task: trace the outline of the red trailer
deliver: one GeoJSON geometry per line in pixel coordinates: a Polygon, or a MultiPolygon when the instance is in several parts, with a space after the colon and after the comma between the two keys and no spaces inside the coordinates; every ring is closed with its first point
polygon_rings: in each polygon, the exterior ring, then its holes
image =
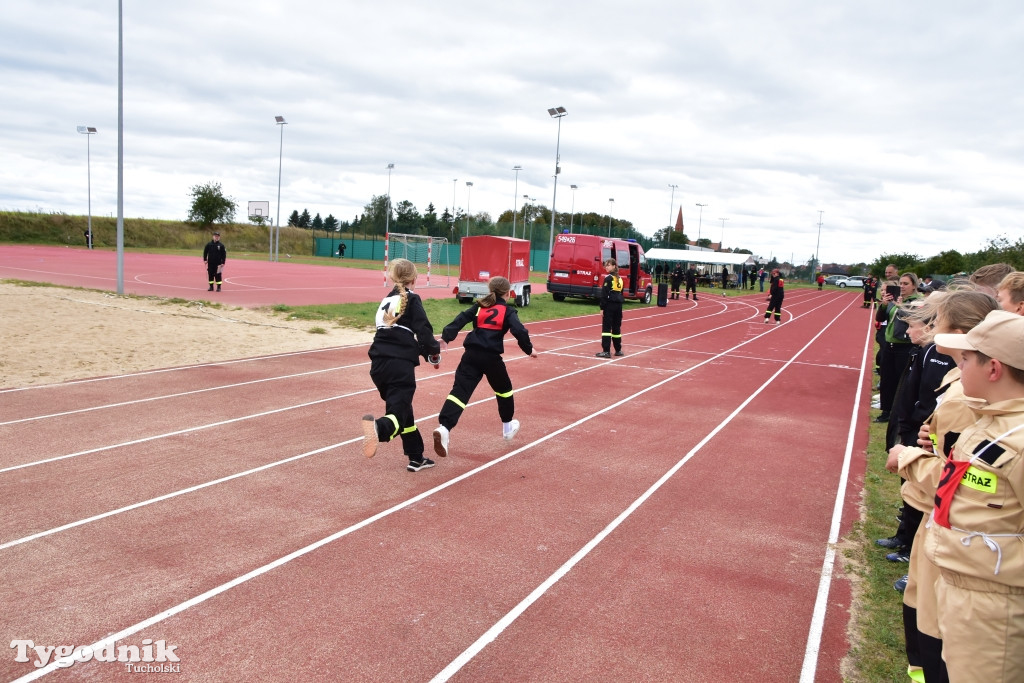
{"type": "Polygon", "coordinates": [[[458,286],[454,291],[459,301],[467,303],[487,293],[489,279],[496,276],[503,276],[510,281],[516,305],[522,307],[529,305],[531,289],[529,279],[530,244],[528,240],[497,236],[481,235],[470,237],[466,237],[461,240],[460,272],[458,286]]]}

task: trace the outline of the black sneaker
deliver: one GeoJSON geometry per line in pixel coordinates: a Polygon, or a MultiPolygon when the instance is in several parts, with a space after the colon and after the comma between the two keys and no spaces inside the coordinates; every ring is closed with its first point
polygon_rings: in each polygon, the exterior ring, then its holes
{"type": "Polygon", "coordinates": [[[614,354],[616,357],[620,357],[624,356],[624,354],[621,350],[617,350],[614,354]]]}
{"type": "Polygon", "coordinates": [[[603,351],[596,354],[595,355],[596,357],[601,358],[610,358],[611,356],[609,352],[607,351],[603,351]]]}
{"type": "Polygon", "coordinates": [[[900,550],[904,548],[904,544],[896,536],[892,537],[876,540],[876,544],[884,548],[895,550],[900,550]]]}
{"type": "Polygon", "coordinates": [[[875,423],[885,423],[889,422],[890,418],[890,414],[887,412],[883,412],[877,416],[874,420],[875,423]]]}
{"type": "Polygon", "coordinates": [[[407,471],[412,472],[417,472],[423,469],[429,468],[435,465],[435,461],[425,458],[419,461],[410,461],[407,467],[407,471]]]}
{"type": "Polygon", "coordinates": [[[906,589],[909,577],[908,575],[904,575],[893,584],[894,589],[899,592],[903,593],[906,589]]]}
{"type": "Polygon", "coordinates": [[[909,563],[910,557],[909,553],[906,549],[902,549],[895,552],[886,555],[886,560],[893,562],[898,562],[909,563]]]}

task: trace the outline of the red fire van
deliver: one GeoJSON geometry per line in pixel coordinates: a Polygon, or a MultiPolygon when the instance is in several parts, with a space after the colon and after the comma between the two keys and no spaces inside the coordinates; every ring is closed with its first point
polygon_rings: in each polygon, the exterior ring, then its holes
{"type": "Polygon", "coordinates": [[[614,257],[619,267],[619,274],[623,279],[623,294],[625,298],[650,303],[652,296],[652,278],[648,271],[642,246],[633,240],[607,238],[595,235],[563,233],[556,235],[548,273],[547,289],[556,301],[561,301],[568,297],[598,298],[605,274],[603,260],[614,257]]]}

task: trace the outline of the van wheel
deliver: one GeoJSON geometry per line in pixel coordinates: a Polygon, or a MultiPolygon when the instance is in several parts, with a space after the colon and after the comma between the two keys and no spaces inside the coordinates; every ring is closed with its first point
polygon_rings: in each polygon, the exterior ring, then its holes
{"type": "Polygon", "coordinates": [[[531,293],[531,288],[526,286],[523,290],[522,300],[523,298],[523,306],[525,307],[530,305],[531,293]]]}
{"type": "Polygon", "coordinates": [[[553,300],[557,302],[560,302],[565,300],[565,294],[553,293],[552,296],[553,300]]]}
{"type": "Polygon", "coordinates": [[[461,304],[467,304],[472,302],[473,301],[472,297],[458,297],[458,302],[461,304]]]}
{"type": "Polygon", "coordinates": [[[643,302],[645,304],[650,304],[652,299],[652,288],[647,288],[644,295],[643,302]]]}

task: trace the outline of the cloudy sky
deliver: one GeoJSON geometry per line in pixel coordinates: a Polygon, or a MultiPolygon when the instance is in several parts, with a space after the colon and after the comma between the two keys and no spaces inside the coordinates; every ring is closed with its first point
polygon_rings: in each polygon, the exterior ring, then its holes
{"type": "MultiPolygon", "coordinates": [[[[422,212],[432,202],[439,213],[451,205],[496,217],[526,193],[550,208],[558,126],[546,109],[563,106],[557,209],[611,213],[651,235],[683,209],[686,231],[769,256],[806,262],[815,252],[819,231],[822,262],[873,261],[880,253],[905,252],[928,256],[947,250],[974,251],[999,234],[1018,240],[1024,226],[1024,6],[1017,0],[812,2],[808,0],[576,1],[518,2],[271,0],[124,0],[124,216],[184,220],[191,186],[215,180],[245,210],[249,200],[267,200],[276,215],[280,131],[273,116],[285,116],[280,217],[298,209],[351,220],[370,199],[387,191],[389,162],[392,201],[409,200],[422,212]]],[[[78,124],[99,128],[90,139],[93,215],[117,215],[117,3],[113,0],[5,0],[0,32],[0,209],[85,214],[87,205],[86,136],[75,133],[78,124]]]]}

